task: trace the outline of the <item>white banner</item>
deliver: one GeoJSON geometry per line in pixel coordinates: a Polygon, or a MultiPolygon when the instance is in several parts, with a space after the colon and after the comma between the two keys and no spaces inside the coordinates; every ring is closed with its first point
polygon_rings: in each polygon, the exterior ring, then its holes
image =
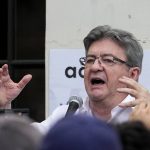
{"type": "Polygon", "coordinates": [[[150,50],[144,50],[144,55],[142,69],[142,73],[141,73],[139,82],[146,88],[149,90],[150,90],[150,50]]]}
{"type": "Polygon", "coordinates": [[[85,56],[85,53],[83,49],[51,49],[49,52],[48,61],[49,65],[48,66],[48,77],[49,81],[48,86],[48,114],[49,114],[58,106],[62,104],[64,104],[68,101],[70,96],[76,95],[81,97],[84,98],[86,97],[86,93],[84,87],[83,75],[83,71],[84,67],[80,64],[79,59],[81,57],[85,56]]]}
{"type": "MultiPolygon", "coordinates": [[[[46,104],[48,105],[47,108],[47,115],[51,113],[56,107],[62,104],[64,104],[68,101],[70,96],[76,95],[80,96],[84,99],[86,96],[85,87],[84,89],[83,72],[83,66],[79,63],[79,58],[85,56],[85,51],[82,49],[52,49],[48,51],[47,55],[48,69],[47,74],[48,72],[48,86],[47,91],[46,91],[48,96],[47,100],[48,100],[46,104]]],[[[145,49],[144,54],[143,69],[140,78],[140,83],[150,90],[150,66],[150,60],[149,62],[150,55],[150,51],[145,49]]]]}

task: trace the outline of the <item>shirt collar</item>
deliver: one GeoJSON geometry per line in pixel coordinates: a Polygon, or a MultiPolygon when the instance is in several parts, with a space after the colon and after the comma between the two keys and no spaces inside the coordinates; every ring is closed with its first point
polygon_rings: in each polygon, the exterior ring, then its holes
{"type": "MultiPolygon", "coordinates": [[[[112,116],[112,118],[108,121],[111,122],[111,120],[115,120],[117,122],[122,122],[128,120],[129,116],[130,112],[131,114],[132,108],[122,108],[118,106],[117,106],[113,108],[111,112],[112,116]]],[[[77,113],[79,112],[82,113],[92,116],[93,116],[92,112],[89,105],[89,99],[88,97],[84,100],[83,105],[80,109],[79,109],[77,113]]],[[[129,95],[120,103],[125,103],[130,101],[134,99],[134,98],[129,95]]]]}
{"type": "MultiPolygon", "coordinates": [[[[118,114],[116,113],[120,113],[119,112],[124,110],[126,108],[122,108],[118,106],[117,106],[113,108],[111,112],[112,116],[112,118],[118,114]]],[[[135,99],[131,96],[129,95],[120,103],[126,103],[132,100],[133,100],[135,99]]]]}

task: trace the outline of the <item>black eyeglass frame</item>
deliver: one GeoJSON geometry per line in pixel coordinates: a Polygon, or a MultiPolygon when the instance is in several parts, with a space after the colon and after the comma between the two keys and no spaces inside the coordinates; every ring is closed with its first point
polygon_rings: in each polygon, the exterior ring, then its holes
{"type": "MultiPolygon", "coordinates": [[[[118,58],[112,55],[109,55],[107,54],[102,56],[97,57],[93,55],[88,55],[89,57],[93,57],[95,60],[100,57],[107,56],[111,56],[113,58],[113,62],[114,60],[126,65],[131,68],[132,67],[134,66],[130,64],[129,63],[118,58]]],[[[86,65],[86,59],[87,57],[88,56],[79,58],[80,64],[84,66],[86,65]]],[[[95,61],[94,60],[94,62],[95,62],[95,61]]]]}

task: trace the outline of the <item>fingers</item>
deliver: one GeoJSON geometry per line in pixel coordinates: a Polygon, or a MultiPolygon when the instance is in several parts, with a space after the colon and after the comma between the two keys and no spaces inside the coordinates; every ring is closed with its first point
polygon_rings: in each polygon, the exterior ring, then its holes
{"type": "Polygon", "coordinates": [[[141,103],[134,108],[132,113],[130,114],[129,119],[131,121],[140,121],[144,123],[149,129],[150,127],[150,102],[145,101],[141,103]]]}
{"type": "Polygon", "coordinates": [[[140,104],[135,107],[135,110],[140,113],[141,112],[149,112],[150,110],[150,102],[146,101],[142,101],[140,104]]]}
{"type": "Polygon", "coordinates": [[[9,75],[8,66],[9,65],[5,64],[0,68],[0,79],[4,76],[5,76],[9,75]]]}
{"type": "Polygon", "coordinates": [[[140,110],[148,108],[146,109],[150,110],[150,102],[146,100],[142,100],[144,99],[140,100],[133,100],[129,102],[123,103],[121,103],[120,102],[119,107],[125,108],[130,107],[136,107],[134,109],[138,110],[139,109],[140,110]]]}
{"type": "Polygon", "coordinates": [[[130,107],[134,107],[140,103],[140,101],[132,100],[132,101],[125,103],[121,103],[120,102],[119,107],[125,108],[130,107]]]}
{"type": "Polygon", "coordinates": [[[32,78],[32,76],[33,75],[29,74],[27,75],[26,75],[22,78],[18,84],[18,87],[21,89],[23,89],[29,82],[32,78]]]}
{"type": "Polygon", "coordinates": [[[134,80],[130,78],[123,76],[123,77],[119,79],[119,81],[127,85],[127,87],[122,88],[118,88],[117,91],[119,92],[123,92],[129,94],[134,97],[135,97],[135,100],[139,102],[133,102],[133,105],[131,103],[132,107],[134,105],[137,103],[144,101],[150,101],[150,92],[137,82],[134,80]]]}
{"type": "Polygon", "coordinates": [[[0,68],[0,81],[2,77],[2,72],[3,72],[2,68],[0,68]]]}
{"type": "MultiPolygon", "coordinates": [[[[8,65],[6,64],[4,64],[0,69],[0,80],[4,82],[5,81],[6,83],[6,79],[8,81],[9,80],[14,83],[10,78],[8,69],[8,65]]],[[[21,90],[27,85],[25,84],[29,84],[27,83],[32,79],[32,75],[28,74],[29,75],[26,75],[20,80],[18,84],[18,88],[21,90]]],[[[1,86],[1,82],[0,84],[1,86]]]]}
{"type": "Polygon", "coordinates": [[[133,119],[139,118],[143,116],[144,117],[146,115],[148,115],[149,117],[150,113],[150,102],[144,101],[142,102],[134,108],[132,113],[131,114],[130,118],[132,119],[135,118],[133,119]]]}
{"type": "Polygon", "coordinates": [[[125,88],[118,88],[117,90],[118,92],[127,93],[136,98],[138,94],[138,91],[134,90],[135,89],[125,88]]]}
{"type": "Polygon", "coordinates": [[[8,67],[7,63],[6,65],[5,63],[2,67],[2,74],[5,76],[9,74],[8,67]]]}
{"type": "Polygon", "coordinates": [[[8,66],[9,65],[5,64],[0,68],[0,80],[4,79],[3,78],[3,76],[7,76],[8,74],[8,66]]]}
{"type": "Polygon", "coordinates": [[[142,87],[142,89],[145,88],[141,86],[143,85],[141,85],[136,81],[132,79],[125,76],[124,76],[120,78],[119,81],[125,84],[130,88],[137,90],[140,90],[142,87]]]}
{"type": "Polygon", "coordinates": [[[2,86],[2,81],[0,79],[0,89],[2,86]]]}

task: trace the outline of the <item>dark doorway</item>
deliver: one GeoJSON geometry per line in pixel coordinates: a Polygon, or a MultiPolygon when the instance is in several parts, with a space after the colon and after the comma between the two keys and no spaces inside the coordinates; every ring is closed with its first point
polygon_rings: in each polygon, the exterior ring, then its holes
{"type": "Polygon", "coordinates": [[[29,73],[33,75],[32,81],[27,85],[19,96],[13,101],[12,106],[13,109],[29,109],[29,116],[36,121],[42,121],[45,117],[45,32],[46,4],[46,0],[29,0],[31,1],[23,0],[2,0],[0,3],[0,7],[1,13],[2,31],[0,43],[0,63],[1,67],[6,62],[9,66],[10,75],[15,82],[18,82],[24,75],[29,73]]]}

